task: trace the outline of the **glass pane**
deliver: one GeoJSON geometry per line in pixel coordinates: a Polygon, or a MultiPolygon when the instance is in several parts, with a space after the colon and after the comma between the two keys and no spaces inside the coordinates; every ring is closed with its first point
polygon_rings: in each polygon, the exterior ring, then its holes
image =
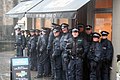
{"type": "Polygon", "coordinates": [[[112,34],[111,36],[112,30],[112,13],[99,13],[95,14],[95,26],[94,31],[99,32],[101,32],[103,30],[110,32],[109,33],[108,39],[111,40],[111,38],[112,34]]]}
{"type": "Polygon", "coordinates": [[[68,24],[68,19],[62,18],[63,19],[59,19],[59,24],[66,23],[68,24]]]}
{"type": "Polygon", "coordinates": [[[36,21],[36,29],[40,29],[41,27],[41,25],[40,20],[41,22],[40,18],[37,18],[36,21]]]}
{"type": "Polygon", "coordinates": [[[45,26],[46,28],[50,28],[51,26],[51,20],[49,19],[45,19],[45,26]]]}
{"type": "Polygon", "coordinates": [[[96,0],[96,6],[94,7],[99,8],[112,8],[112,0],[96,0]]]}

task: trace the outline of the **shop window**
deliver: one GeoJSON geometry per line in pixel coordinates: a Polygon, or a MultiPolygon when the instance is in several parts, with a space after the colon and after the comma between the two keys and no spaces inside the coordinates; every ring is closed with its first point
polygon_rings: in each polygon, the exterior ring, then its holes
{"type": "Polygon", "coordinates": [[[36,21],[36,29],[40,29],[41,27],[41,23],[39,22],[41,22],[40,18],[37,18],[36,21]]]}
{"type": "Polygon", "coordinates": [[[51,28],[51,19],[45,19],[45,27],[47,28],[51,28]]]}
{"type": "Polygon", "coordinates": [[[62,18],[64,19],[59,19],[59,24],[66,23],[68,24],[68,19],[62,18]]]}
{"type": "Polygon", "coordinates": [[[103,30],[110,32],[109,33],[108,39],[111,40],[112,34],[111,36],[112,30],[112,13],[96,13],[95,16],[95,26],[94,31],[99,32],[101,32],[103,30]]]}
{"type": "Polygon", "coordinates": [[[95,8],[112,8],[112,0],[96,0],[96,1],[95,4],[96,2],[95,8]]]}

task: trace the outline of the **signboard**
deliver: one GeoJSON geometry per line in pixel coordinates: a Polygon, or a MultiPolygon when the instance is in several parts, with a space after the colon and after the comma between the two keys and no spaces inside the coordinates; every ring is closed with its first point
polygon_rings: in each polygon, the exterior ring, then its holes
{"type": "Polygon", "coordinates": [[[12,80],[31,80],[30,72],[29,63],[29,58],[25,57],[27,58],[21,58],[15,57],[17,58],[12,58],[11,61],[11,71],[12,69],[11,73],[12,71],[11,76],[12,74],[11,78],[12,76],[12,80]]]}

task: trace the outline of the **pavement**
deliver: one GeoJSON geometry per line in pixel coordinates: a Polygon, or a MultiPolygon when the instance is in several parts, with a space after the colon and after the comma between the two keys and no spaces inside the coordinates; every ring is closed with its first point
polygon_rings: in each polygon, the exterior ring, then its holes
{"type": "MultiPolygon", "coordinates": [[[[0,80],[10,80],[10,58],[14,57],[15,54],[15,51],[5,51],[5,52],[0,52],[0,80]]],[[[30,71],[31,74],[31,80],[51,80],[50,77],[43,77],[43,78],[35,79],[34,77],[37,75],[37,71],[30,71]]],[[[120,72],[119,72],[116,74],[117,79],[116,80],[120,80],[120,72]]],[[[120,68],[119,69],[120,69],[120,68]]],[[[120,71],[120,70],[119,70],[120,71]]]]}
{"type": "MultiPolygon", "coordinates": [[[[15,51],[7,51],[3,52],[0,52],[0,80],[10,80],[10,58],[14,57],[15,53],[15,51]]],[[[31,72],[31,76],[32,80],[51,80],[50,77],[45,77],[37,79],[33,78],[37,75],[37,71],[31,71],[30,74],[31,72]]]]}

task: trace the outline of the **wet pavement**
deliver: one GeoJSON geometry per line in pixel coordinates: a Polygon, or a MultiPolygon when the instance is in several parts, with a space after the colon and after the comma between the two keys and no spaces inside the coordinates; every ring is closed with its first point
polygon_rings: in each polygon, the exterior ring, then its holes
{"type": "MultiPolygon", "coordinates": [[[[10,80],[10,58],[14,57],[15,51],[10,51],[8,52],[0,52],[0,80],[10,80]]],[[[37,74],[37,72],[35,71],[31,71],[31,74],[32,80],[51,80],[51,79],[47,77],[43,78],[36,79],[34,78],[37,74]]]]}

